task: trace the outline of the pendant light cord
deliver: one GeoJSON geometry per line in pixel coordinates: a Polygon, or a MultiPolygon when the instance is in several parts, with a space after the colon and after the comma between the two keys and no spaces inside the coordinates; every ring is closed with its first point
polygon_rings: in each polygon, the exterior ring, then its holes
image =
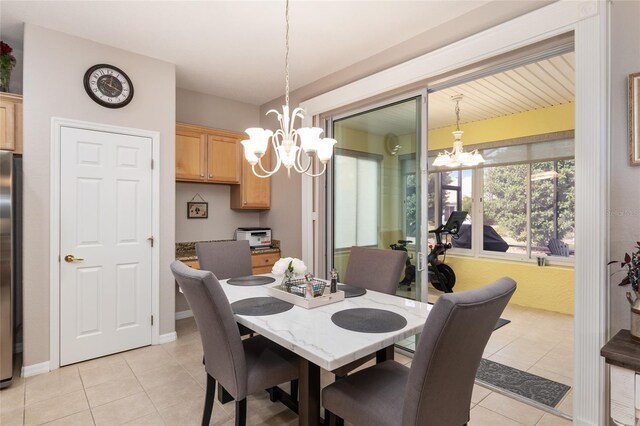
{"type": "Polygon", "coordinates": [[[289,0],[286,0],[286,6],[285,10],[286,20],[285,43],[285,102],[288,108],[289,104],[289,0]]]}

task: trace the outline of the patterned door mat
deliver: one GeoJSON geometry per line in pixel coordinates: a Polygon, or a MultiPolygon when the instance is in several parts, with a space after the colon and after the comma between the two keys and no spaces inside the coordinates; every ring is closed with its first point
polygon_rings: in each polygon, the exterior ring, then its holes
{"type": "Polygon", "coordinates": [[[476,377],[477,381],[481,384],[483,383],[497,387],[545,405],[554,408],[571,388],[566,385],[523,371],[501,364],[486,359],[482,359],[476,377]]]}

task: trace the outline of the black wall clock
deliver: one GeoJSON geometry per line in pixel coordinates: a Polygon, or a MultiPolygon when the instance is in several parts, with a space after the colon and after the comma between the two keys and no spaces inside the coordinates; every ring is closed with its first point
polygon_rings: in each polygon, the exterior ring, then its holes
{"type": "Polygon", "coordinates": [[[106,64],[99,64],[93,66],[87,70],[84,76],[84,86],[86,91],[90,98],[100,105],[109,108],[120,108],[125,106],[131,102],[134,94],[134,87],[129,77],[121,70],[114,66],[106,64]]]}

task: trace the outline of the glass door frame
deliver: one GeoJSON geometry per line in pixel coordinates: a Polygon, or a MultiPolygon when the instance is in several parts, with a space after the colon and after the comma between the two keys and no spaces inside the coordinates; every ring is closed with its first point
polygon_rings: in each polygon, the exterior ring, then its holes
{"type": "MultiPolygon", "coordinates": [[[[419,134],[416,140],[416,172],[416,182],[420,181],[419,192],[418,227],[420,232],[416,239],[416,277],[417,299],[422,302],[427,302],[428,292],[428,285],[426,269],[426,250],[428,246],[427,238],[428,234],[427,229],[428,224],[427,211],[427,168],[428,156],[427,143],[428,91],[426,87],[423,89],[410,91],[393,97],[378,101],[374,101],[368,105],[334,115],[329,115],[324,119],[325,133],[330,137],[334,137],[333,130],[335,121],[413,99],[416,99],[418,111],[416,115],[419,120],[416,130],[419,134]]],[[[326,178],[324,182],[325,190],[324,211],[325,227],[324,273],[328,276],[333,262],[333,204],[334,196],[332,183],[334,174],[332,161],[327,164],[326,178]]]]}

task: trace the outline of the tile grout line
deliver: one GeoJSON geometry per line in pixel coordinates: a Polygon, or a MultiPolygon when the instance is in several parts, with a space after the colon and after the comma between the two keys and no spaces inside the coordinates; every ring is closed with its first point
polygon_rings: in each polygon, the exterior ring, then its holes
{"type": "MultiPolygon", "coordinates": [[[[149,400],[151,403],[155,411],[165,424],[167,424],[166,423],[163,417],[155,404],[148,394],[147,391],[140,381],[139,377],[129,363],[129,361],[123,356],[125,362],[129,368],[132,372],[136,380],[142,389],[142,391],[149,400]]],[[[131,420],[132,421],[140,418],[144,416],[141,416],[131,420]]],[[[166,349],[162,348],[166,353],[166,349]]],[[[161,345],[157,345],[161,347],[163,346],[161,345]]]]}
{"type": "Polygon", "coordinates": [[[79,368],[78,369],[78,373],[82,386],[83,392],[85,396],[89,410],[90,416],[91,414],[93,424],[96,425],[96,423],[92,408],[86,392],[86,389],[82,375],[79,368]]]}

